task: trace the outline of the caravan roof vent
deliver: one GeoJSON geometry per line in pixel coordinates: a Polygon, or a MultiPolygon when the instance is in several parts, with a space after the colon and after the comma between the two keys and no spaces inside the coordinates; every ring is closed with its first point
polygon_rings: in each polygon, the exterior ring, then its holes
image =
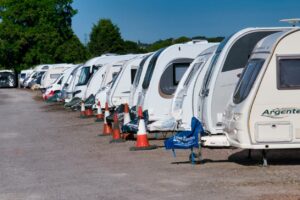
{"type": "Polygon", "coordinates": [[[300,18],[293,18],[291,19],[281,19],[280,22],[288,22],[286,23],[292,24],[293,28],[294,27],[298,24],[300,23],[300,18]]]}

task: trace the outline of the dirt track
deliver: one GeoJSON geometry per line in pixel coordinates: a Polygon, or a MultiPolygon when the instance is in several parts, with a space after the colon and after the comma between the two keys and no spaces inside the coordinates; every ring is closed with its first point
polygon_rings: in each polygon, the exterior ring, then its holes
{"type": "MultiPolygon", "coordinates": [[[[129,152],[129,147],[134,145],[134,141],[130,141],[120,144],[109,144],[110,137],[96,137],[101,131],[102,123],[94,123],[94,119],[78,119],[79,113],[64,110],[61,104],[47,104],[41,101],[33,92],[15,89],[2,89],[0,93],[0,153],[0,200],[29,200],[80,199],[84,200],[95,199],[109,199],[135,200],[146,199],[150,200],[177,199],[263,199],[300,199],[300,150],[278,151],[272,151],[268,153],[270,167],[264,168],[260,166],[260,153],[255,151],[253,160],[247,160],[247,151],[228,149],[204,150],[205,164],[191,165],[188,161],[189,151],[177,151],[177,157],[173,158],[172,153],[161,148],[152,151],[136,152],[129,152]]],[[[150,140],[151,143],[163,146],[163,140],[150,140]]]]}

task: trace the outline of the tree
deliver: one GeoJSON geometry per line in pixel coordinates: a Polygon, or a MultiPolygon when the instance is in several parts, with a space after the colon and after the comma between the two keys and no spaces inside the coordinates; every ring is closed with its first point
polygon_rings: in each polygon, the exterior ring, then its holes
{"type": "Polygon", "coordinates": [[[124,46],[124,41],[122,40],[120,32],[118,27],[112,23],[110,19],[100,19],[97,24],[93,26],[92,31],[90,35],[90,40],[88,44],[88,48],[90,53],[94,56],[98,56],[105,53],[122,53],[125,51],[124,46]]]}
{"type": "Polygon", "coordinates": [[[124,47],[124,53],[145,53],[146,51],[144,49],[140,48],[138,44],[136,42],[130,41],[124,41],[123,45],[124,47]]]}
{"type": "Polygon", "coordinates": [[[71,25],[72,25],[72,17],[78,12],[71,7],[71,5],[73,0],[28,0],[24,1],[14,0],[0,0],[0,16],[2,21],[0,24],[0,65],[9,68],[15,68],[20,69],[43,63],[71,62],[75,60],[77,61],[86,59],[86,53],[83,53],[84,46],[79,41],[73,32],[71,25]]]}

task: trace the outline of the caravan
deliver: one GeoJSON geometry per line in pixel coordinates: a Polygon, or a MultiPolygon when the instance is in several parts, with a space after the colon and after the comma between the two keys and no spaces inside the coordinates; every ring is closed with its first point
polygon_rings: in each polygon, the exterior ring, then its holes
{"type": "Polygon", "coordinates": [[[257,44],[239,81],[231,98],[223,117],[224,125],[224,129],[232,146],[248,149],[277,149],[300,148],[300,126],[299,122],[300,108],[300,78],[300,48],[299,44],[300,40],[300,29],[296,28],[288,31],[273,34],[263,39],[257,44]]]}
{"type": "Polygon", "coordinates": [[[63,72],[67,69],[75,65],[71,64],[53,64],[50,69],[45,72],[41,81],[41,89],[45,89],[51,85],[58,77],[60,77],[63,72]]]}
{"type": "Polygon", "coordinates": [[[150,54],[143,58],[139,65],[137,70],[132,84],[130,90],[129,101],[129,105],[130,107],[134,107],[137,103],[138,96],[138,92],[136,92],[141,85],[143,79],[148,65],[150,61],[154,55],[156,53],[150,53],[150,54]]]}
{"type": "MultiPolygon", "coordinates": [[[[113,78],[119,71],[122,64],[128,60],[133,58],[137,56],[137,55],[130,54],[128,55],[119,55],[102,57],[102,58],[97,60],[96,64],[102,67],[91,77],[91,78],[87,84],[87,86],[84,92],[84,94],[82,98],[84,100],[89,104],[95,100],[95,96],[98,91],[103,87],[107,85],[107,83],[111,82],[113,78]],[[120,63],[121,64],[117,64],[115,63],[120,63]]],[[[106,100],[104,96],[103,102],[106,100]]]]}
{"type": "Polygon", "coordinates": [[[73,98],[74,88],[75,90],[75,85],[77,84],[81,70],[81,68],[84,66],[81,64],[77,66],[76,66],[69,75],[66,76],[67,80],[65,82],[62,87],[62,98],[65,103],[69,103],[73,98]]]}
{"type": "Polygon", "coordinates": [[[202,142],[204,146],[229,146],[229,143],[224,133],[222,119],[223,113],[244,67],[245,67],[253,49],[259,40],[267,36],[275,33],[290,29],[291,28],[247,28],[237,32],[223,41],[219,46],[215,53],[208,69],[205,75],[204,80],[200,80],[201,84],[201,91],[193,98],[198,98],[198,104],[197,109],[198,117],[201,121],[208,135],[201,137],[202,142]]]}
{"type": "Polygon", "coordinates": [[[197,116],[197,112],[198,100],[197,96],[201,88],[201,80],[203,80],[205,73],[209,66],[213,56],[219,44],[215,44],[215,45],[209,48],[203,52],[195,59],[186,72],[183,76],[179,83],[175,93],[172,101],[171,112],[172,117],[171,120],[174,120],[174,124],[176,125],[175,130],[191,130],[191,125],[190,127],[192,117],[197,116]]]}
{"type": "Polygon", "coordinates": [[[69,76],[70,76],[73,71],[78,65],[73,65],[68,68],[65,69],[62,73],[51,85],[46,88],[44,93],[43,94],[43,98],[46,99],[47,99],[55,94],[60,94],[60,99],[63,97],[61,96],[63,87],[67,81],[69,76]]]}
{"type": "Polygon", "coordinates": [[[133,83],[137,70],[144,58],[145,58],[149,55],[147,54],[145,55],[141,55],[135,58],[130,60],[125,63],[116,77],[113,81],[110,89],[107,93],[107,100],[109,107],[116,107],[122,104],[127,103],[129,102],[129,98],[131,86],[133,83]]]}
{"type": "Polygon", "coordinates": [[[148,129],[153,132],[156,131],[167,131],[160,122],[164,122],[168,118],[173,97],[178,84],[186,70],[195,58],[201,52],[215,44],[204,41],[192,41],[187,43],[174,45],[158,51],[150,58],[141,87],[139,86],[137,90],[138,97],[137,106],[142,106],[143,110],[148,110],[149,120],[148,129]]]}

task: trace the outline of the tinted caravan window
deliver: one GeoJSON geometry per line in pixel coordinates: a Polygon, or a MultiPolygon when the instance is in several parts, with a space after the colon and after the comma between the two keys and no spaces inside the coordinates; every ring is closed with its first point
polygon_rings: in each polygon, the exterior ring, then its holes
{"type": "Polygon", "coordinates": [[[133,84],[137,70],[138,69],[131,69],[131,84],[133,84]]]}
{"type": "Polygon", "coordinates": [[[278,89],[300,89],[300,57],[298,58],[278,58],[277,63],[277,71],[278,75],[277,84],[278,89]]]}
{"type": "Polygon", "coordinates": [[[160,79],[159,85],[160,93],[162,96],[167,95],[173,95],[176,90],[178,84],[184,74],[192,61],[191,59],[189,62],[174,63],[169,65],[163,73],[160,79]]]}
{"type": "Polygon", "coordinates": [[[249,61],[245,69],[242,74],[240,79],[236,87],[233,98],[233,102],[236,104],[237,104],[243,101],[248,95],[249,94],[254,83],[264,63],[264,60],[262,59],[254,59],[249,61]]]}
{"type": "Polygon", "coordinates": [[[157,51],[151,59],[148,66],[145,76],[144,80],[142,85],[143,89],[147,89],[148,88],[154,71],[157,60],[159,56],[163,51],[165,49],[161,49],[157,51]]]}
{"type": "Polygon", "coordinates": [[[90,68],[88,67],[83,67],[81,70],[80,77],[79,75],[79,80],[77,85],[79,86],[84,85],[86,85],[90,77],[90,68]]]}
{"type": "Polygon", "coordinates": [[[271,34],[278,32],[279,31],[263,31],[259,32],[256,32],[250,33],[242,37],[236,41],[230,49],[225,61],[224,65],[222,69],[222,72],[244,68],[245,67],[252,52],[252,51],[257,43],[259,41],[263,38],[271,34]]]}

